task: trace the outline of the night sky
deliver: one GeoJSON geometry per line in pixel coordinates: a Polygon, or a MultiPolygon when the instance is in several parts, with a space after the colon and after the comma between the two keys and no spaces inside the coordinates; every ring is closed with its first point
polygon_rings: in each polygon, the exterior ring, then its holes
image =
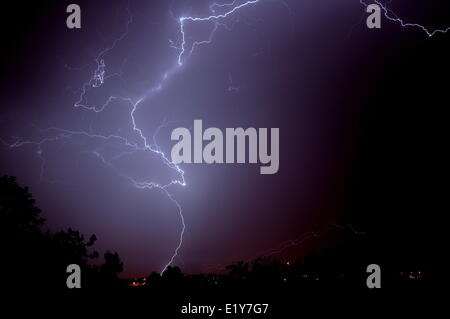
{"type": "MultiPolygon", "coordinates": [[[[67,6],[72,0],[7,5],[3,11],[7,18],[2,21],[2,59],[0,130],[0,174],[17,176],[20,184],[29,186],[51,230],[74,228],[87,236],[93,233],[98,237],[97,250],[116,249],[125,264],[124,276],[140,276],[164,269],[179,244],[182,227],[178,202],[186,224],[182,245],[172,263],[191,273],[214,270],[233,261],[251,259],[307,232],[321,230],[332,222],[380,237],[381,249],[411,246],[420,255],[419,251],[439,248],[439,220],[448,207],[445,190],[438,184],[447,177],[448,114],[449,34],[437,34],[431,37],[417,27],[402,28],[399,23],[383,19],[381,30],[369,30],[365,23],[365,7],[357,0],[336,1],[332,0],[263,0],[247,6],[220,20],[211,42],[197,46],[189,53],[194,42],[208,40],[214,29],[214,21],[185,22],[186,53],[181,56],[182,66],[178,65],[181,41],[179,16],[204,17],[210,15],[210,1],[187,0],[181,1],[76,1],[82,10],[82,29],[66,28],[67,6]],[[143,150],[143,139],[133,127],[131,112],[138,101],[133,118],[148,144],[170,156],[172,130],[177,127],[192,128],[195,119],[202,119],[204,127],[280,128],[280,169],[276,175],[260,175],[259,164],[181,164],[187,186],[175,184],[167,188],[139,189],[133,182],[166,184],[181,178],[179,172],[167,166],[157,153],[143,150]],[[101,59],[104,63],[104,83],[96,87],[88,85],[101,59]]],[[[399,16],[437,30],[449,26],[449,1],[418,1],[394,0],[390,6],[399,16]]],[[[230,7],[217,7],[218,12],[226,12],[230,7]]]]}

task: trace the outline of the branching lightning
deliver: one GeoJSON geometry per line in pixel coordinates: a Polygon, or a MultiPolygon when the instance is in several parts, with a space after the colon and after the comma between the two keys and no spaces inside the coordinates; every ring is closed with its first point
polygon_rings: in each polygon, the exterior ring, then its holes
{"type": "MultiPolygon", "coordinates": [[[[227,18],[248,7],[258,4],[261,0],[234,0],[228,3],[212,3],[209,8],[211,15],[198,17],[192,16],[182,16],[176,19],[180,38],[176,42],[169,40],[170,46],[178,51],[173,65],[163,72],[159,82],[147,90],[138,98],[110,95],[102,105],[89,105],[87,96],[88,92],[100,87],[110,78],[122,75],[118,73],[107,74],[106,56],[129,34],[129,28],[133,21],[133,17],[128,6],[127,10],[128,16],[126,23],[125,31],[107,47],[98,53],[95,59],[96,67],[88,81],[82,84],[78,98],[74,103],[74,107],[97,113],[103,112],[114,101],[120,101],[129,107],[129,117],[132,130],[138,135],[140,142],[134,142],[122,135],[103,135],[83,130],[71,130],[55,127],[46,128],[40,131],[52,135],[36,141],[18,139],[11,144],[1,140],[2,144],[10,148],[17,148],[26,145],[35,145],[37,154],[41,161],[40,179],[43,180],[46,161],[43,148],[45,144],[78,136],[83,136],[95,140],[116,141],[122,144],[127,150],[108,160],[98,150],[94,150],[90,153],[131,183],[136,189],[156,189],[162,191],[177,208],[181,223],[181,229],[178,242],[173,254],[162,270],[163,273],[175,260],[183,243],[183,238],[186,228],[182,207],[169,191],[169,187],[175,185],[186,186],[185,173],[180,167],[171,161],[157,144],[156,137],[157,131],[150,142],[136,122],[136,112],[143,101],[148,99],[154,94],[162,90],[165,84],[175,72],[183,66],[198,46],[212,43],[215,34],[219,27],[229,28],[224,22],[227,18]],[[165,165],[176,172],[178,177],[165,184],[157,183],[153,181],[139,181],[116,170],[113,161],[119,157],[137,152],[150,152],[157,155],[165,165]],[[211,22],[213,27],[207,39],[200,41],[193,41],[189,46],[186,28],[189,23],[197,23],[199,22],[211,22]]],[[[438,33],[446,33],[450,28],[439,30],[430,30],[421,25],[412,23],[406,23],[379,1],[374,0],[382,9],[386,18],[395,22],[400,23],[402,27],[414,27],[422,29],[430,37],[438,33]]],[[[333,228],[345,227],[333,224],[326,227],[324,231],[308,234],[298,239],[286,242],[276,249],[265,254],[276,254],[294,245],[298,245],[309,238],[321,235],[333,228]]],[[[238,92],[238,88],[233,86],[231,75],[229,75],[229,90],[238,92]]],[[[360,0],[360,4],[367,5],[364,1],[360,0]]],[[[350,229],[357,233],[350,224],[350,229]]],[[[282,4],[286,5],[284,1],[279,0],[282,4]]]]}
{"type": "Polygon", "coordinates": [[[128,151],[123,152],[109,160],[96,150],[91,151],[92,155],[99,159],[105,165],[114,170],[121,176],[127,180],[137,189],[157,189],[163,192],[177,208],[181,223],[181,230],[178,243],[171,258],[163,267],[162,273],[171,265],[177,256],[182,245],[186,226],[181,205],[168,190],[171,185],[187,186],[183,170],[171,161],[156,143],[156,131],[153,137],[153,144],[150,144],[147,138],[137,124],[135,115],[140,103],[162,89],[164,84],[183,64],[199,45],[211,43],[219,25],[229,29],[227,25],[219,22],[242,8],[256,3],[261,0],[253,0],[238,4],[239,0],[235,0],[231,3],[225,4],[212,4],[210,8],[212,13],[218,8],[226,8],[225,13],[203,17],[182,16],[178,20],[181,46],[177,46],[169,40],[170,46],[179,51],[176,61],[173,66],[167,69],[163,74],[160,81],[150,88],[138,100],[129,97],[110,95],[102,105],[90,105],[87,100],[87,93],[91,90],[101,87],[107,79],[120,75],[119,73],[107,74],[105,56],[119,44],[129,34],[129,27],[133,20],[128,6],[127,10],[128,16],[125,31],[113,41],[111,45],[101,51],[95,59],[96,68],[93,72],[92,77],[81,86],[79,97],[73,106],[97,113],[103,112],[114,101],[121,101],[129,106],[130,121],[133,131],[138,134],[141,143],[136,143],[121,135],[103,135],[81,130],[76,131],[55,127],[47,128],[41,131],[55,134],[50,137],[43,138],[37,141],[31,141],[18,139],[11,144],[1,141],[12,149],[28,145],[34,145],[38,148],[36,152],[42,162],[40,176],[42,181],[46,162],[42,148],[44,144],[79,136],[108,141],[113,140],[118,141],[128,148],[128,151]],[[112,161],[124,155],[133,153],[138,151],[151,152],[159,156],[164,164],[177,173],[179,178],[171,181],[166,184],[161,184],[151,181],[140,181],[116,171],[112,161]],[[193,42],[190,49],[187,49],[185,26],[187,22],[197,22],[200,21],[212,21],[214,26],[207,40],[193,42]]]}
{"type": "Polygon", "coordinates": [[[217,21],[224,19],[241,9],[248,6],[253,5],[261,1],[262,0],[252,0],[237,4],[240,1],[235,0],[231,3],[227,4],[218,4],[214,3],[210,6],[210,10],[215,13],[215,8],[219,7],[221,8],[225,7],[230,9],[221,14],[214,14],[209,16],[203,17],[198,17],[184,16],[179,18],[180,31],[181,35],[181,45],[180,52],[178,56],[178,65],[182,66],[183,62],[183,56],[185,55],[186,47],[186,41],[185,22],[200,22],[211,21],[215,22],[215,26],[213,31],[210,35],[209,39],[205,41],[194,42],[191,49],[190,53],[192,53],[194,49],[197,45],[210,43],[215,32],[218,26],[217,21]]]}
{"type": "MultiPolygon", "coordinates": [[[[420,29],[426,33],[429,37],[433,37],[435,34],[440,33],[446,33],[450,31],[450,27],[448,27],[444,29],[438,29],[432,30],[420,24],[414,23],[408,23],[406,22],[395,14],[392,10],[388,8],[386,4],[380,3],[382,2],[378,0],[374,0],[375,3],[381,8],[384,13],[384,16],[389,20],[398,23],[403,27],[411,27],[420,29]]],[[[369,5],[363,1],[365,0],[360,0],[361,4],[367,7],[369,5]]]]}

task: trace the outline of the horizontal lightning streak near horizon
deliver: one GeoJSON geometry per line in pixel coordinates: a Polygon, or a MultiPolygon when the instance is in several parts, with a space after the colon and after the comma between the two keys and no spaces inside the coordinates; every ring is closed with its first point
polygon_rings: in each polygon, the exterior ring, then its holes
{"type": "MultiPolygon", "coordinates": [[[[366,235],[366,232],[358,231],[355,228],[352,224],[339,224],[333,221],[329,221],[325,226],[320,229],[316,231],[305,232],[300,236],[295,239],[288,240],[283,243],[276,248],[271,249],[263,251],[255,255],[248,259],[248,261],[252,261],[256,258],[266,257],[270,257],[275,255],[279,255],[286,251],[288,248],[298,247],[302,245],[306,242],[313,239],[322,237],[334,230],[347,231],[356,236],[366,235]]],[[[228,264],[216,264],[214,265],[210,265],[209,270],[213,270],[220,271],[224,270],[228,264]]]]}

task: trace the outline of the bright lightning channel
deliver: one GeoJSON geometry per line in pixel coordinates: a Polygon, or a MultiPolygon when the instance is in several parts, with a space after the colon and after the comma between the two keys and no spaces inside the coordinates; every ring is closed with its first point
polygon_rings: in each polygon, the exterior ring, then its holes
{"type": "MultiPolygon", "coordinates": [[[[181,46],[177,47],[170,42],[172,47],[180,51],[174,65],[165,71],[159,83],[148,89],[139,100],[128,97],[110,95],[102,105],[89,105],[86,96],[89,91],[101,87],[106,80],[115,76],[121,76],[117,73],[106,75],[106,67],[105,56],[116,47],[119,42],[126,38],[129,32],[129,27],[133,20],[129,7],[127,7],[128,16],[125,31],[108,46],[100,52],[95,59],[96,67],[91,78],[81,86],[79,98],[73,106],[97,113],[103,112],[113,101],[122,101],[130,106],[130,118],[133,131],[137,133],[142,145],[129,141],[126,137],[118,135],[106,135],[96,134],[82,130],[76,131],[53,127],[48,128],[40,131],[56,133],[55,136],[43,138],[37,141],[25,141],[19,139],[8,147],[17,148],[29,144],[36,145],[38,155],[42,162],[40,176],[43,180],[46,161],[43,149],[44,144],[77,136],[83,136],[95,139],[110,140],[116,140],[131,149],[112,158],[116,159],[121,156],[139,151],[147,151],[158,155],[165,165],[177,172],[179,178],[171,181],[166,184],[161,184],[151,181],[138,181],[117,171],[114,167],[112,160],[108,160],[99,152],[95,150],[89,153],[95,156],[105,165],[116,171],[120,176],[126,179],[137,189],[157,189],[162,191],[177,208],[181,223],[181,230],[178,243],[172,256],[162,269],[161,274],[174,262],[183,244],[183,238],[186,228],[182,207],[168,190],[171,185],[187,186],[184,175],[184,171],[177,165],[170,160],[157,144],[153,135],[153,145],[149,143],[141,128],[137,124],[135,115],[140,104],[154,94],[162,90],[164,84],[183,64],[199,45],[211,43],[214,35],[220,25],[228,29],[227,25],[220,23],[220,20],[224,19],[243,8],[257,3],[261,0],[253,0],[238,4],[238,0],[225,4],[211,4],[210,9],[214,14],[215,8],[225,8],[224,13],[205,17],[182,16],[178,19],[181,38],[181,46]],[[207,40],[193,42],[188,54],[186,54],[186,35],[185,26],[188,21],[194,23],[201,21],[214,21],[214,27],[207,40]]],[[[2,140],[3,145],[7,143],[2,140]]]]}
{"type": "MultiPolygon", "coordinates": [[[[159,189],[176,205],[180,218],[182,227],[179,237],[179,241],[172,256],[162,269],[161,274],[174,262],[183,243],[183,238],[186,228],[182,207],[168,190],[171,185],[187,186],[183,170],[171,161],[156,143],[153,137],[153,145],[149,143],[141,128],[137,127],[135,114],[140,104],[154,94],[162,90],[165,83],[185,62],[192,54],[197,46],[211,43],[219,25],[229,29],[226,24],[220,22],[240,10],[258,3],[263,0],[255,0],[243,1],[235,0],[229,3],[212,3],[209,8],[212,14],[204,17],[182,16],[177,19],[180,37],[178,46],[169,40],[171,47],[179,51],[174,65],[165,71],[159,83],[148,89],[146,93],[139,99],[119,96],[110,96],[103,105],[93,106],[87,103],[86,95],[89,90],[101,87],[108,78],[121,75],[117,73],[106,75],[106,69],[105,56],[121,41],[129,34],[129,27],[133,20],[129,7],[127,7],[128,18],[125,31],[108,46],[100,52],[95,59],[96,68],[88,82],[83,83],[78,100],[74,103],[74,107],[98,113],[106,109],[115,100],[122,101],[130,106],[130,118],[133,131],[139,135],[142,145],[130,141],[125,137],[118,135],[102,135],[84,131],[76,131],[53,127],[45,129],[44,131],[58,133],[54,136],[44,138],[38,141],[25,141],[18,139],[14,144],[9,144],[1,139],[1,143],[11,148],[15,148],[30,144],[36,145],[37,149],[36,153],[42,161],[40,176],[42,180],[46,163],[46,159],[42,148],[44,144],[77,136],[85,136],[90,138],[106,140],[116,140],[132,150],[120,154],[114,158],[140,151],[147,151],[158,155],[165,165],[177,172],[179,178],[171,181],[165,185],[150,181],[139,181],[118,172],[121,176],[127,179],[136,189],[159,189]],[[207,40],[193,42],[189,50],[187,46],[186,33],[186,23],[213,22],[214,26],[207,40]],[[220,9],[222,13],[216,13],[220,9]]],[[[444,29],[430,30],[420,24],[406,23],[379,1],[374,0],[383,10],[386,18],[395,22],[400,23],[402,27],[412,27],[421,28],[430,38],[437,33],[446,33],[450,28],[444,29]]],[[[116,171],[114,165],[97,151],[90,152],[102,162],[116,171]]],[[[272,253],[281,251],[292,245],[299,245],[299,240],[287,242],[272,253]]],[[[364,1],[360,0],[361,4],[368,6],[364,1]]],[[[332,227],[341,227],[336,224],[332,227]]]]}

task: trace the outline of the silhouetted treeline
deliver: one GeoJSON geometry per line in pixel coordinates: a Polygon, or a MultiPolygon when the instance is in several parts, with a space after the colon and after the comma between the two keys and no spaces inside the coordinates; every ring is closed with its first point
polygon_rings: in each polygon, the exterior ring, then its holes
{"type": "Polygon", "coordinates": [[[123,270],[123,265],[117,253],[108,252],[104,253],[104,263],[98,266],[91,263],[100,256],[98,252],[93,250],[93,246],[96,240],[96,235],[91,235],[87,241],[78,231],[70,228],[66,231],[52,232],[43,230],[45,221],[40,215],[41,211],[35,204],[34,200],[27,187],[22,187],[17,184],[15,177],[3,176],[0,180],[0,219],[1,223],[0,240],[0,247],[2,258],[1,267],[2,269],[0,283],[3,287],[35,288],[39,289],[66,288],[66,279],[69,275],[66,271],[67,266],[71,264],[78,264],[81,269],[81,277],[82,287],[117,287],[123,284],[116,275],[123,270]]]}
{"type": "MultiPolygon", "coordinates": [[[[345,260],[344,256],[338,256],[336,251],[326,250],[320,252],[313,252],[307,255],[304,259],[291,262],[269,257],[261,257],[251,262],[239,261],[226,267],[226,273],[222,274],[211,273],[207,274],[197,274],[193,275],[183,274],[180,268],[176,266],[167,268],[162,274],[154,272],[147,277],[129,281],[129,286],[158,291],[176,291],[183,293],[206,290],[219,291],[238,291],[242,289],[256,291],[270,295],[277,292],[332,287],[338,288],[367,289],[366,280],[369,275],[366,271],[369,264],[361,261],[358,257],[345,260]]],[[[436,284],[436,281],[430,280],[429,275],[418,269],[407,269],[403,271],[397,271],[387,268],[382,271],[383,287],[399,287],[403,288],[416,287],[422,287],[428,284],[436,284]]]]}
{"type": "Polygon", "coordinates": [[[97,237],[93,234],[87,240],[77,231],[70,228],[66,231],[52,232],[43,230],[45,221],[40,215],[40,210],[26,187],[19,186],[14,177],[0,177],[0,210],[1,230],[0,247],[2,256],[1,269],[1,285],[5,287],[36,288],[40,289],[66,288],[67,266],[74,263],[81,267],[81,280],[83,288],[99,288],[139,287],[152,291],[164,290],[182,292],[206,289],[235,291],[244,288],[257,289],[262,292],[274,292],[295,289],[330,286],[366,288],[367,268],[369,264],[375,263],[381,265],[383,286],[416,286],[429,283],[439,283],[445,272],[437,271],[443,267],[432,261],[436,259],[408,258],[400,250],[395,258],[384,249],[386,244],[378,237],[356,235],[352,232],[346,233],[325,248],[309,253],[303,258],[284,258],[261,257],[249,262],[239,261],[226,266],[222,272],[216,273],[189,275],[183,274],[178,266],[169,266],[162,274],[154,272],[144,278],[133,280],[120,280],[117,275],[123,271],[123,264],[116,252],[106,251],[103,264],[95,263],[99,255],[93,248],[97,237]]]}
{"type": "Polygon", "coordinates": [[[398,287],[404,288],[415,287],[422,287],[426,285],[439,285],[445,273],[438,271],[439,265],[433,264],[431,260],[421,260],[421,262],[406,262],[397,258],[391,258],[391,254],[384,254],[379,249],[380,244],[377,237],[373,237],[369,235],[357,235],[349,232],[344,234],[326,248],[312,251],[302,258],[272,257],[261,257],[249,262],[239,261],[226,266],[224,270],[218,274],[212,273],[208,274],[184,275],[179,267],[169,267],[161,274],[155,272],[143,279],[130,282],[130,286],[146,287],[155,290],[163,290],[175,288],[187,291],[202,289],[237,291],[241,289],[250,289],[262,292],[272,293],[302,289],[332,287],[336,287],[356,289],[367,289],[366,281],[369,275],[366,268],[371,264],[378,264],[381,268],[382,286],[387,288],[398,287]]]}

